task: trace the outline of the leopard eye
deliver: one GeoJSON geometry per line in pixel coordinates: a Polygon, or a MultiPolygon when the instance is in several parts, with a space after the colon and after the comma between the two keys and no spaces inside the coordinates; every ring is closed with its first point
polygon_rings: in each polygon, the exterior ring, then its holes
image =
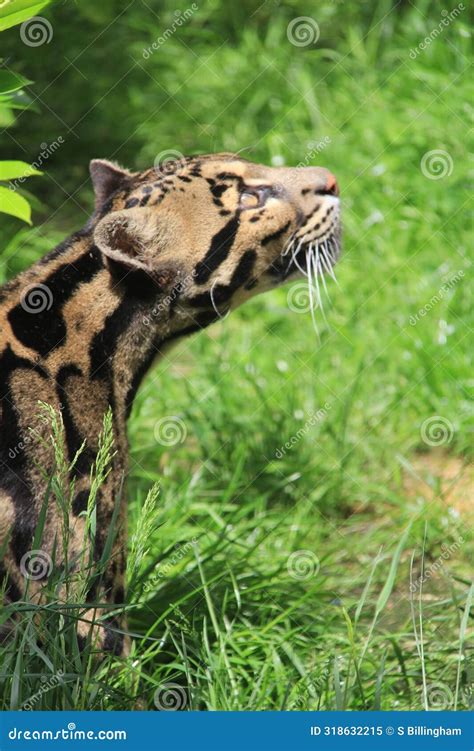
{"type": "Polygon", "coordinates": [[[246,189],[241,193],[240,200],[240,205],[242,209],[252,209],[262,207],[270,194],[270,188],[265,187],[258,188],[246,189]]]}

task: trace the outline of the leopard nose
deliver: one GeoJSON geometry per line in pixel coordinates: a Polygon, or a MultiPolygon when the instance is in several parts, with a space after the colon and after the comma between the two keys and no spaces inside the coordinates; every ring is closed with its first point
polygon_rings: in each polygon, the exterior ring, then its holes
{"type": "Polygon", "coordinates": [[[328,170],[322,167],[310,167],[305,169],[304,174],[302,175],[306,184],[303,190],[303,195],[313,192],[317,195],[325,196],[324,195],[339,196],[339,188],[335,176],[328,170]]]}
{"type": "Polygon", "coordinates": [[[338,196],[339,194],[339,189],[336,178],[331,172],[327,171],[326,178],[326,184],[324,190],[327,194],[338,196]]]}

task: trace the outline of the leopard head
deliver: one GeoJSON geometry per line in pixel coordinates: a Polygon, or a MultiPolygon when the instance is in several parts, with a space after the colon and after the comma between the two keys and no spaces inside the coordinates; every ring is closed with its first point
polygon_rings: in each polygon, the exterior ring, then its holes
{"type": "Polygon", "coordinates": [[[338,190],[336,180],[330,172],[320,167],[271,168],[251,162],[231,154],[217,154],[179,159],[139,173],[131,173],[103,160],[95,160],[90,164],[96,197],[96,210],[93,221],[95,242],[113,266],[120,268],[124,281],[130,273],[142,272],[156,284],[164,300],[169,300],[176,323],[173,327],[185,326],[198,315],[221,316],[250,297],[297,277],[330,274],[340,252],[340,227],[338,190]]]}

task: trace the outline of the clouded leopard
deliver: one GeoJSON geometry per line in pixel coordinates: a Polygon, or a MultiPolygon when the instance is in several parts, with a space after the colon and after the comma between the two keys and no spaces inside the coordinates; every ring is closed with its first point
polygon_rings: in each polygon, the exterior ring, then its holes
{"type": "MultiPolygon", "coordinates": [[[[25,570],[48,487],[48,476],[54,465],[53,450],[49,441],[28,440],[30,429],[36,427],[39,400],[61,411],[66,455],[72,464],[69,480],[74,481],[74,493],[67,514],[71,571],[84,548],[85,514],[89,501],[91,469],[98,455],[98,439],[105,414],[111,409],[115,453],[110,471],[96,499],[97,526],[92,552],[93,560],[100,560],[112,522],[116,533],[109,565],[100,579],[100,591],[87,591],[87,603],[98,599],[113,606],[123,604],[126,536],[126,504],[122,486],[127,470],[126,419],[143,376],[162,350],[181,337],[199,331],[252,296],[306,273],[310,278],[313,269],[330,273],[339,255],[340,237],[338,188],[334,176],[323,168],[268,168],[227,153],[186,158],[141,172],[131,172],[105,160],[92,160],[90,168],[95,194],[95,210],[87,225],[0,289],[0,548],[4,558],[0,568],[8,603],[24,598],[25,570]]],[[[57,542],[64,523],[53,503],[47,508],[41,550],[50,561],[55,546],[55,564],[62,562],[57,542]]],[[[124,646],[120,623],[104,618],[105,626],[96,628],[100,649],[121,653],[124,646]]],[[[90,622],[103,616],[85,608],[79,621],[78,636],[83,640],[90,631],[90,622]]],[[[28,582],[29,597],[40,596],[48,570],[28,582]]]]}

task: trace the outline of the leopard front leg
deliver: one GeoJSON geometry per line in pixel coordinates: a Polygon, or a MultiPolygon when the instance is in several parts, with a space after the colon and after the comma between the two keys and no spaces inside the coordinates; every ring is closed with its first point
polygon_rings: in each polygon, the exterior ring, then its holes
{"type": "Polygon", "coordinates": [[[89,584],[85,593],[86,603],[91,603],[91,607],[87,608],[81,614],[77,629],[80,646],[84,647],[88,638],[94,650],[125,656],[129,653],[131,644],[127,633],[127,621],[124,609],[125,603],[126,556],[127,544],[127,525],[125,503],[120,503],[119,509],[102,495],[97,501],[97,529],[91,545],[90,556],[92,563],[87,576],[89,584]]]}
{"type": "Polygon", "coordinates": [[[89,593],[89,600],[95,593],[97,597],[97,603],[81,612],[77,630],[80,648],[84,649],[89,638],[93,651],[115,654],[119,657],[129,655],[131,643],[129,636],[125,633],[127,629],[127,621],[125,613],[120,611],[124,603],[124,576],[119,572],[110,586],[104,583],[89,593]]]}

